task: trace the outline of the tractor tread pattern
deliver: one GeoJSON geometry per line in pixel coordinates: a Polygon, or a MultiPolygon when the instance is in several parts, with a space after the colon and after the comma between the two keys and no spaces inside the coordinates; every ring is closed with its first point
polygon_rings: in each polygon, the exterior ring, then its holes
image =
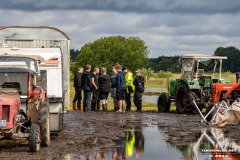
{"type": "Polygon", "coordinates": [[[47,102],[43,102],[41,106],[40,113],[40,118],[41,134],[41,138],[42,140],[41,145],[42,147],[46,147],[50,145],[50,122],[48,121],[50,121],[49,117],[50,119],[49,110],[49,103],[47,102]]]}
{"type": "Polygon", "coordinates": [[[31,129],[31,131],[29,139],[29,148],[30,152],[37,152],[39,149],[38,144],[39,146],[39,140],[38,138],[40,133],[40,129],[39,125],[35,124],[32,124],[31,129]]]}

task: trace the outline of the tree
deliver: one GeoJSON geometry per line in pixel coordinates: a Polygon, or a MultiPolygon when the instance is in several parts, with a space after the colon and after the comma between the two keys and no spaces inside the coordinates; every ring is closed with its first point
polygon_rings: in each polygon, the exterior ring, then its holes
{"type": "Polygon", "coordinates": [[[73,49],[71,49],[70,52],[70,57],[71,61],[74,61],[72,62],[76,61],[77,55],[79,54],[79,50],[76,50],[76,51],[73,49]]]}
{"type": "Polygon", "coordinates": [[[145,66],[148,61],[147,54],[148,56],[149,51],[148,51],[144,41],[137,37],[132,37],[126,38],[122,36],[112,36],[110,37],[106,37],[98,39],[93,42],[86,44],[81,48],[80,52],[77,57],[77,61],[76,65],[85,67],[88,64],[93,65],[91,66],[105,67],[109,70],[107,71],[110,72],[113,65],[115,65],[117,62],[124,66],[125,66],[131,70],[135,70],[144,66],[145,66]]]}
{"type": "Polygon", "coordinates": [[[227,60],[223,60],[223,65],[222,63],[223,71],[238,72],[240,71],[240,62],[238,58],[240,57],[240,50],[237,48],[232,46],[230,47],[225,47],[227,48],[222,47],[218,47],[215,52],[214,55],[221,56],[227,56],[227,60]]]}
{"type": "Polygon", "coordinates": [[[180,68],[178,68],[179,62],[179,60],[180,56],[161,56],[157,58],[151,58],[150,57],[149,62],[146,66],[146,68],[152,68],[155,72],[164,71],[179,72],[180,70],[180,68]]]}

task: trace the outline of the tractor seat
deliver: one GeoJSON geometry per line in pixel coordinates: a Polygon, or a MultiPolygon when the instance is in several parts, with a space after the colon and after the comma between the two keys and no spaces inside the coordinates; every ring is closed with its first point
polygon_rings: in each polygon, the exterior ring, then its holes
{"type": "Polygon", "coordinates": [[[5,82],[5,84],[4,82],[2,86],[1,84],[1,88],[5,88],[6,90],[6,88],[10,89],[14,89],[18,90],[19,94],[22,94],[21,87],[19,82],[5,82]]]}
{"type": "Polygon", "coordinates": [[[12,88],[20,90],[21,89],[20,84],[19,82],[5,82],[4,84],[3,82],[2,88],[12,88]]]}

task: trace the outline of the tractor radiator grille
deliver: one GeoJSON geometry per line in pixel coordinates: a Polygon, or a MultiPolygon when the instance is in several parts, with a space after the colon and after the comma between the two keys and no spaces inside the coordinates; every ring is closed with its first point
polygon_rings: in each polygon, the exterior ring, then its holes
{"type": "Polygon", "coordinates": [[[2,120],[6,120],[6,122],[9,122],[9,118],[10,114],[9,116],[10,112],[10,106],[8,105],[2,105],[2,120]]]}
{"type": "Polygon", "coordinates": [[[212,87],[211,92],[211,101],[214,106],[215,101],[215,97],[216,91],[215,87],[212,87]]]}

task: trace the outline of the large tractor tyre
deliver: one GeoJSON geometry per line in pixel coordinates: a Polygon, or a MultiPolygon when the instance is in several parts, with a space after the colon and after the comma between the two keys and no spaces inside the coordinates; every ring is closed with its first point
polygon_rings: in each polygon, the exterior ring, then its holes
{"type": "Polygon", "coordinates": [[[179,114],[185,113],[185,112],[187,108],[187,103],[189,95],[189,90],[186,85],[182,84],[178,87],[176,94],[176,109],[179,114]]]}
{"type": "Polygon", "coordinates": [[[169,112],[170,108],[170,105],[171,101],[169,96],[168,93],[164,92],[162,92],[159,97],[158,100],[158,111],[161,112],[169,112]]]}
{"type": "MultiPolygon", "coordinates": [[[[193,113],[197,113],[197,110],[193,102],[194,99],[196,103],[195,93],[193,92],[189,92],[187,95],[187,102],[186,113],[193,114],[193,113]]],[[[202,107],[200,106],[199,105],[199,109],[202,110],[202,107]]]]}
{"type": "Polygon", "coordinates": [[[40,120],[41,136],[41,145],[42,147],[46,147],[50,145],[50,120],[49,103],[47,102],[45,102],[41,104],[40,111],[40,120]]]}
{"type": "Polygon", "coordinates": [[[29,148],[30,152],[36,152],[40,150],[40,144],[41,140],[40,129],[39,125],[35,124],[32,124],[31,128],[31,132],[29,138],[29,148]]]}

